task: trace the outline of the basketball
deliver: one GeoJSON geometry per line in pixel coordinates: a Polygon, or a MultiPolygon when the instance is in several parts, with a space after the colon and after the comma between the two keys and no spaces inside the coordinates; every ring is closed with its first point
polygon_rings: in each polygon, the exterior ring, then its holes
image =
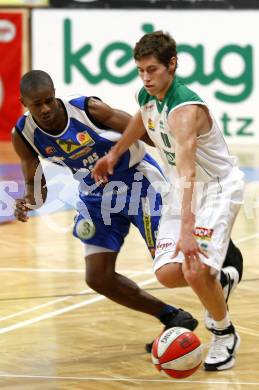
{"type": "Polygon", "coordinates": [[[193,374],[199,367],[202,361],[202,346],[198,337],[190,330],[180,327],[174,327],[169,329],[168,329],[156,338],[153,344],[151,356],[153,363],[159,371],[162,371],[171,377],[180,379],[181,378],[185,378],[193,374]]]}

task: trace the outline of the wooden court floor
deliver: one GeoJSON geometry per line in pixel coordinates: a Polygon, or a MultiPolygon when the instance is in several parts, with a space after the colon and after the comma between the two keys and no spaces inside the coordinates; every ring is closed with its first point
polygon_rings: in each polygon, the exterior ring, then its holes
{"type": "MultiPolygon", "coordinates": [[[[74,211],[67,211],[43,217],[32,217],[28,223],[11,222],[1,225],[0,278],[1,289],[0,298],[0,389],[22,389],[26,390],[51,389],[69,390],[80,389],[94,390],[159,389],[192,390],[259,389],[259,213],[256,201],[259,194],[259,186],[255,183],[250,185],[247,197],[247,206],[241,210],[235,225],[232,236],[244,254],[245,266],[243,279],[230,300],[230,310],[232,319],[241,337],[241,344],[234,369],[217,373],[204,372],[201,368],[192,376],[183,380],[174,380],[157,372],[144,350],[144,344],[152,340],[161,330],[161,325],[156,319],[120,306],[93,292],[84,284],[84,266],[82,246],[70,233],[69,228],[73,219],[74,211]]],[[[163,288],[156,280],[151,270],[151,260],[144,245],[135,228],[132,228],[118,260],[117,270],[131,278],[151,293],[167,302],[191,311],[201,322],[195,332],[202,340],[205,354],[211,337],[203,326],[203,311],[200,303],[189,288],[171,290],[163,288]]],[[[5,159],[12,163],[12,157],[6,152],[5,159]]],[[[256,156],[252,163],[258,162],[256,156]]]]}

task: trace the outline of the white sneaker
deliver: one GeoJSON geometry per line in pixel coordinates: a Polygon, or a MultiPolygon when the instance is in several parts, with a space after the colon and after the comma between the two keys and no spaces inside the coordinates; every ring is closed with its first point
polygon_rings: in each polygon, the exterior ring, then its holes
{"type": "MultiPolygon", "coordinates": [[[[228,302],[228,301],[230,294],[232,294],[236,287],[239,281],[239,274],[237,270],[237,269],[232,266],[228,266],[228,267],[223,268],[223,270],[225,274],[228,279],[228,283],[223,287],[222,286],[223,290],[224,297],[226,302],[228,302]]],[[[209,330],[215,328],[215,322],[208,311],[206,309],[204,313],[204,317],[205,327],[209,330]]]]}
{"type": "Polygon", "coordinates": [[[232,324],[225,330],[220,330],[212,329],[213,335],[208,354],[204,362],[204,369],[207,371],[217,371],[229,369],[233,367],[235,363],[235,354],[239,347],[240,343],[240,336],[236,333],[234,328],[232,324]]]}

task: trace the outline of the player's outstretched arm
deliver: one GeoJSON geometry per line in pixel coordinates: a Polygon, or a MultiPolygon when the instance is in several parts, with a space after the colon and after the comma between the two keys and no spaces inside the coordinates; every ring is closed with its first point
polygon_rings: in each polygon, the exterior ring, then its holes
{"type": "MultiPolygon", "coordinates": [[[[98,99],[91,97],[88,102],[88,109],[90,114],[100,123],[112,129],[122,133],[126,130],[126,128],[132,117],[131,115],[124,111],[118,109],[112,108],[109,105],[98,99]]],[[[153,143],[146,132],[140,139],[149,145],[154,147],[153,143]]]]}
{"type": "Polygon", "coordinates": [[[17,200],[16,198],[14,215],[19,221],[26,222],[28,219],[28,211],[41,207],[45,201],[47,196],[47,190],[45,178],[43,172],[42,167],[38,158],[31,150],[29,146],[25,143],[21,137],[14,128],[12,134],[12,142],[15,150],[21,161],[21,165],[24,177],[25,183],[25,192],[23,198],[17,200]]]}
{"type": "Polygon", "coordinates": [[[183,191],[181,210],[181,223],[179,239],[176,245],[175,256],[181,251],[184,253],[187,267],[192,267],[190,261],[195,262],[199,261],[199,254],[201,253],[206,256],[200,248],[194,236],[195,230],[195,210],[194,185],[196,177],[195,166],[195,159],[197,144],[197,135],[199,131],[199,107],[193,105],[185,106],[170,114],[168,121],[170,130],[175,140],[175,155],[176,166],[181,183],[183,191]]]}
{"type": "Polygon", "coordinates": [[[92,172],[92,176],[96,182],[102,181],[107,183],[108,179],[108,175],[112,175],[115,167],[122,154],[126,152],[131,145],[142,137],[146,132],[142,119],[140,111],[138,111],[135,115],[130,121],[123,134],[119,140],[112,148],[108,154],[97,161],[92,172]]]}

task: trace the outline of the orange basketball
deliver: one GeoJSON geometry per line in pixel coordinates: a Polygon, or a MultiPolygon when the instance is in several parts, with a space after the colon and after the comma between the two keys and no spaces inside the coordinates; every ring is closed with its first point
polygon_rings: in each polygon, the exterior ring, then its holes
{"type": "Polygon", "coordinates": [[[165,331],[159,336],[155,340],[153,344],[151,356],[154,364],[159,371],[163,371],[168,375],[174,378],[178,378],[178,379],[187,377],[193,374],[199,367],[202,361],[202,346],[198,337],[191,331],[187,329],[179,327],[173,327],[165,331]]]}

